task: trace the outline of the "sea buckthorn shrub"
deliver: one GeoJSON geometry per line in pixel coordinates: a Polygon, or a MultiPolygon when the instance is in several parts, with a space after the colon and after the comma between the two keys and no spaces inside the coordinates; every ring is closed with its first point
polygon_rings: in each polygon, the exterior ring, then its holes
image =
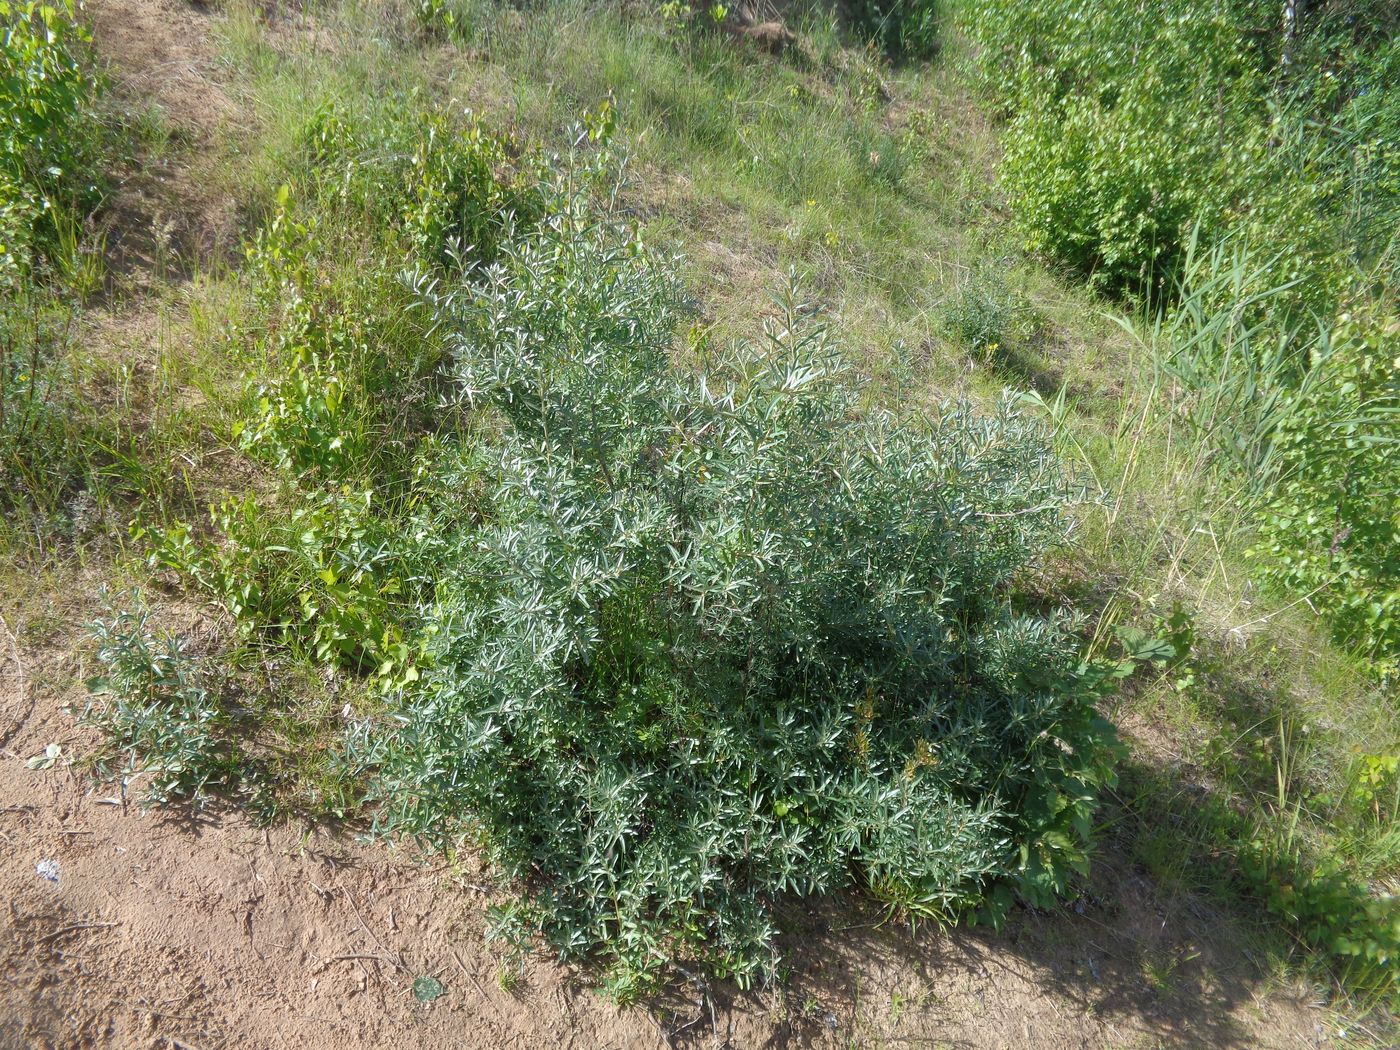
{"type": "Polygon", "coordinates": [[[945,920],[971,912],[994,918],[1014,896],[1047,903],[1084,864],[1096,791],[1111,776],[1112,730],[1094,708],[1113,673],[1081,661],[1073,618],[1017,606],[1018,575],[1068,532],[1064,507],[1074,491],[1039,426],[1004,404],[988,415],[951,401],[926,420],[870,410],[826,330],[791,299],[761,340],[720,351],[699,346],[700,372],[673,367],[668,352],[689,310],[669,264],[573,199],[471,281],[425,289],[428,308],[448,339],[459,396],[483,416],[487,435],[447,451],[436,472],[491,495],[489,510],[471,525],[424,530],[438,563],[423,679],[401,695],[391,724],[365,723],[354,748],[377,771],[380,828],[447,844],[470,833],[523,892],[505,926],[540,933],[563,957],[606,962],[613,992],[630,998],[679,961],[745,981],[774,970],[777,899],[860,885],[905,912],[945,920]]]}

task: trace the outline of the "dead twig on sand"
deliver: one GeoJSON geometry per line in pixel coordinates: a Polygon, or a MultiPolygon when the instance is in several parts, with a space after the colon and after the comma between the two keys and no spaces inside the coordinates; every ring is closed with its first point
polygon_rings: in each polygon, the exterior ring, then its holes
{"type": "Polygon", "coordinates": [[[386,955],[359,953],[347,953],[327,957],[321,960],[312,971],[312,973],[319,973],[334,963],[346,961],[373,961],[381,963],[387,963],[392,966],[398,965],[393,958],[386,955]]]}
{"type": "Polygon", "coordinates": [[[406,975],[412,976],[412,971],[404,959],[401,953],[391,950],[381,939],[370,926],[360,911],[353,897],[335,874],[334,876],[337,887],[342,893],[361,926],[386,956],[386,960],[406,975]]]}
{"type": "Polygon", "coordinates": [[[8,624],[4,616],[0,613],[0,629],[9,641],[15,670],[14,674],[18,702],[9,723],[0,733],[0,745],[7,744],[34,711],[34,700],[31,699],[27,710],[21,713],[17,707],[25,702],[27,690],[27,681],[18,638],[8,624]]]}
{"type": "Polygon", "coordinates": [[[89,929],[109,928],[121,925],[121,923],[116,921],[108,922],[88,922],[72,924],[51,932],[36,942],[36,946],[48,943],[72,932],[89,929]]]}
{"type": "Polygon", "coordinates": [[[487,993],[484,987],[465,965],[459,953],[454,948],[452,954],[459,968],[463,974],[477,990],[486,1004],[500,1017],[500,1012],[494,1001],[487,993]]]}

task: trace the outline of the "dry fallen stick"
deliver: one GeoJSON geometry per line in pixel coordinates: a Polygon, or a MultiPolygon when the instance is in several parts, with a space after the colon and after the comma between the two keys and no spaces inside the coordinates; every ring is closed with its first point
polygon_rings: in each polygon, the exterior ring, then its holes
{"type": "Polygon", "coordinates": [[[459,968],[480,994],[484,1002],[499,1016],[499,1011],[495,1003],[487,993],[485,989],[473,974],[466,967],[459,953],[453,948],[452,953],[459,968]]]}
{"type": "Polygon", "coordinates": [[[63,927],[41,938],[36,944],[44,944],[56,939],[68,933],[88,929],[109,928],[119,926],[121,922],[94,922],[78,923],[63,927]]]}
{"type": "Polygon", "coordinates": [[[394,965],[398,965],[395,960],[385,955],[361,953],[349,953],[327,957],[317,964],[312,973],[319,973],[335,962],[350,961],[362,961],[369,960],[394,965]]]}
{"type": "Polygon", "coordinates": [[[411,971],[401,954],[390,950],[368,924],[359,910],[353,897],[340,881],[337,874],[335,876],[336,884],[347,901],[356,917],[365,931],[384,953],[389,957],[388,961],[404,973],[411,976],[411,971]]]}

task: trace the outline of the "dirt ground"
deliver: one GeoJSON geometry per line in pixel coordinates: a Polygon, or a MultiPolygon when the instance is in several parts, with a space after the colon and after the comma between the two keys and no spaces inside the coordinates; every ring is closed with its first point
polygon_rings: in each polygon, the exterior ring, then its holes
{"type": "Polygon", "coordinates": [[[1100,858],[1090,891],[1059,914],[1019,913],[1004,932],[907,930],[853,898],[786,915],[791,980],[780,990],[682,987],[651,1007],[620,1010],[588,991],[586,979],[542,957],[528,960],[522,979],[505,990],[502,952],[484,940],[484,912],[496,892],[470,858],[454,866],[317,827],[262,830],[237,813],[144,812],[115,785],[94,783],[75,763],[94,743],[71,715],[83,702],[82,632],[70,626],[93,614],[84,597],[42,608],[42,622],[28,622],[6,602],[0,694],[0,877],[7,903],[0,915],[0,1048],[125,1048],[638,1047],[1178,1047],[1299,1048],[1329,1045],[1323,1015],[1284,990],[1261,985],[1230,921],[1197,900],[1164,893],[1110,850],[1100,858]],[[437,977],[446,993],[429,1004],[413,998],[413,980],[437,977]],[[51,743],[63,752],[49,768],[30,768],[51,743]]]}
{"type": "Polygon", "coordinates": [[[323,829],[292,827],[262,830],[234,811],[204,814],[144,812],[115,785],[96,784],[71,762],[94,743],[66,709],[83,703],[81,633],[65,626],[91,612],[78,601],[45,610],[46,625],[6,622],[0,706],[0,876],[7,903],[0,915],[0,1048],[121,1048],[642,1047],[1179,1047],[1298,1048],[1328,1045],[1322,1014],[1280,989],[1267,990],[1254,978],[1229,921],[1197,900],[1164,894],[1111,852],[1100,860],[1091,890],[1060,914],[1020,913],[1002,933],[901,929],[858,900],[842,899],[786,916],[792,977],[782,990],[680,987],[662,1003],[623,1011],[588,991],[587,980],[545,958],[530,959],[520,982],[502,988],[503,957],[484,937],[484,912],[496,892],[470,859],[455,866],[323,829]],[[413,998],[413,980],[437,977],[446,993],[428,1004],[413,998]],[[48,768],[31,769],[29,760],[56,742],[63,755],[48,768]]]}
{"type": "MultiPolygon", "coordinates": [[[[1298,1048],[1330,1045],[1325,1015],[1290,990],[1261,980],[1242,932],[1205,902],[1159,888],[1110,846],[1100,858],[1089,892],[1058,914],[1020,912],[1001,933],[901,928],[859,900],[839,899],[788,915],[784,947],[793,973],[782,989],[752,990],[684,985],[648,1008],[620,1009],[593,994],[585,978],[543,957],[529,959],[521,979],[502,983],[502,953],[484,940],[485,908],[496,892],[470,859],[454,865],[322,828],[258,828],[237,812],[144,812],[115,785],[95,783],[80,766],[93,741],[69,711],[84,704],[84,624],[92,615],[95,572],[42,596],[0,595],[0,945],[0,1048],[167,1048],[171,1050],[504,1047],[1143,1047],[1298,1048]],[[436,977],[445,993],[429,1003],[413,997],[413,981],[436,977]],[[62,751],[52,764],[30,762],[53,743],[62,751]]],[[[207,8],[174,0],[89,0],[98,43],[125,98],[160,107],[194,153],[218,122],[240,117],[221,85],[207,8]]],[[[164,224],[191,258],[217,254],[237,237],[233,202],[204,194],[191,168],[145,171],[138,164],[119,191],[116,265],[125,268],[137,293],[94,333],[143,329],[142,279],[172,279],[155,254],[164,224]]]]}

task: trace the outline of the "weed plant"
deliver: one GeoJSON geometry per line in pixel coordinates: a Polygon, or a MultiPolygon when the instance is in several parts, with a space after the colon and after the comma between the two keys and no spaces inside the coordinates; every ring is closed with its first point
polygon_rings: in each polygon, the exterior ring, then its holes
{"type": "Polygon", "coordinates": [[[54,4],[0,1],[0,506],[23,528],[35,524],[40,536],[81,484],[88,435],[71,422],[74,392],[72,347],[77,321],[76,300],[93,292],[97,281],[85,223],[100,198],[103,134],[94,112],[102,83],[92,67],[88,38],[73,0],[54,4]]]}
{"type": "Polygon", "coordinates": [[[603,119],[537,192],[533,222],[520,223],[490,164],[453,166],[481,173],[463,209],[467,228],[501,231],[488,257],[443,252],[417,232],[451,227],[392,204],[394,239],[416,262],[421,319],[404,331],[442,347],[444,405],[402,456],[393,447],[403,425],[375,422],[394,407],[402,377],[378,368],[375,328],[392,295],[332,294],[319,267],[317,222],[367,166],[321,144],[333,122],[315,118],[316,182],[303,211],[289,189],[252,252],[253,272],[280,317],[267,346],[292,377],[257,389],[239,432],[246,449],[288,478],[278,499],[226,504],[208,542],[187,525],[149,531],[155,561],[209,587],[250,631],[379,684],[392,716],[360,720],[350,755],[373,776],[378,828],[446,844],[476,836],[523,895],[510,920],[569,958],[606,961],[615,994],[629,999],[686,961],[746,981],[775,972],[773,903],[784,893],[813,894],[858,882],[902,912],[947,921],[972,912],[995,921],[1015,896],[1047,904],[1085,864],[1096,790],[1112,778],[1113,733],[1094,706],[1125,668],[1083,662],[1075,617],[1018,603],[1020,575],[1068,534],[1064,507],[1076,492],[1038,427],[1004,404],[989,416],[949,401],[928,422],[874,410],[825,330],[794,297],[762,341],[720,350],[696,344],[699,373],[673,368],[669,354],[689,311],[672,262],[646,249],[614,218],[603,119]]]}
{"type": "Polygon", "coordinates": [[[263,314],[254,351],[268,373],[251,384],[230,435],[242,450],[281,479],[272,492],[231,498],[214,507],[212,540],[185,521],[161,523],[139,532],[157,566],[183,574],[218,596],[245,627],[322,662],[392,680],[417,675],[405,627],[423,593],[422,570],[407,565],[400,533],[419,498],[440,415],[442,342],[414,311],[412,294],[400,278],[405,258],[427,275],[457,274],[494,256],[499,239],[539,211],[539,197],[505,174],[503,143],[470,122],[450,123],[440,114],[426,121],[378,122],[323,107],[312,114],[300,139],[308,173],[296,190],[285,184],[263,229],[248,248],[247,280],[263,314]],[[345,244],[344,230],[368,217],[370,235],[345,244]]]}
{"type": "Polygon", "coordinates": [[[95,623],[93,630],[98,644],[97,658],[105,673],[87,684],[95,698],[81,720],[105,733],[104,751],[97,758],[97,767],[103,775],[144,780],[143,800],[148,804],[162,804],[185,799],[202,804],[216,789],[233,785],[241,774],[240,755],[231,742],[230,722],[209,684],[219,682],[190,659],[180,639],[156,632],[148,625],[149,613],[139,606],[95,623]]]}
{"type": "Polygon", "coordinates": [[[943,313],[947,329],[964,348],[992,360],[1011,358],[1020,349],[1034,340],[1042,324],[1026,297],[1009,287],[1003,266],[994,262],[976,265],[960,283],[953,297],[944,305],[943,313]]]}

